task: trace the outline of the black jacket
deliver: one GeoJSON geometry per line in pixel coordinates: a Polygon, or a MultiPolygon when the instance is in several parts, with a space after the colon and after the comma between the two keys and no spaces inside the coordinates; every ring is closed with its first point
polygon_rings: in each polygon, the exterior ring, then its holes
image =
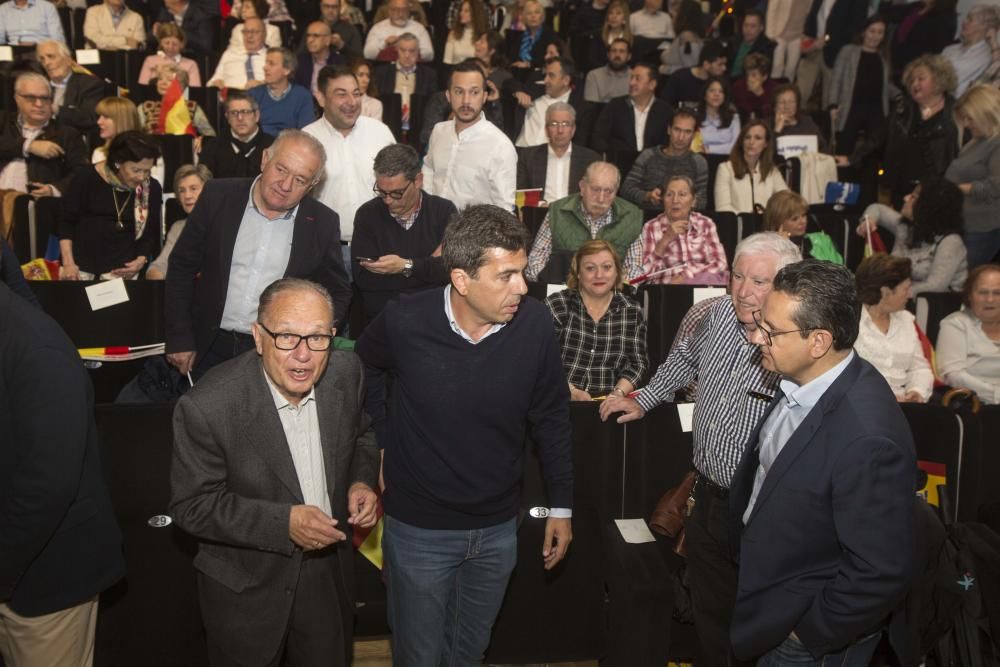
{"type": "MultiPolygon", "coordinates": [[[[547,174],[548,144],[536,146],[517,148],[518,158],[517,183],[517,189],[525,189],[544,188],[547,174]]],[[[579,144],[574,142],[570,156],[568,194],[579,192],[579,182],[587,168],[590,164],[601,159],[599,154],[579,144]]]]}
{"type": "MultiPolygon", "coordinates": [[[[638,152],[635,137],[635,117],[629,96],[622,96],[607,103],[596,122],[591,148],[599,152],[618,151],[629,151],[638,152]]],[[[668,130],[672,115],[669,105],[660,98],[654,97],[647,117],[644,134],[644,149],[666,143],[668,130]]]]}
{"type": "Polygon", "coordinates": [[[804,30],[805,34],[818,39],[829,38],[825,43],[823,54],[826,65],[832,69],[834,65],[838,54],[841,48],[852,41],[863,30],[867,15],[868,4],[854,0],[836,0],[830,12],[825,25],[825,35],[817,35],[818,15],[824,0],[814,0],[807,18],[804,30]]]}
{"type": "MultiPolygon", "coordinates": [[[[185,54],[202,55],[212,55],[212,20],[204,10],[193,3],[189,3],[184,15],[181,27],[185,37],[185,54]]],[[[155,22],[165,23],[174,21],[173,15],[164,6],[156,16],[155,22]]]]}
{"type": "MultiPolygon", "coordinates": [[[[205,187],[170,257],[170,270],[167,275],[166,294],[167,350],[171,352],[196,351],[202,357],[219,327],[225,305],[231,266],[236,240],[250,194],[252,179],[213,179],[205,187]]],[[[352,295],[343,262],[338,214],[309,196],[301,200],[295,220],[291,249],[285,276],[310,279],[326,287],[333,297],[338,322],[344,321],[352,295]]]]}
{"type": "MultiPolygon", "coordinates": [[[[416,82],[413,94],[428,97],[438,90],[437,75],[432,67],[418,62],[416,72],[416,82]]],[[[373,75],[380,97],[394,93],[396,78],[396,63],[383,63],[376,67],[373,75]]]]}
{"type": "Polygon", "coordinates": [[[34,182],[54,185],[64,195],[67,191],[75,169],[90,163],[86,147],[79,133],[74,129],[53,120],[46,125],[37,139],[54,142],[63,148],[64,154],[55,158],[48,159],[29,154],[25,158],[23,152],[24,140],[17,122],[17,112],[9,112],[4,115],[0,132],[0,169],[12,160],[24,158],[27,166],[27,179],[29,183],[34,182]]]}
{"type": "MultiPolygon", "coordinates": [[[[302,86],[311,91],[312,78],[314,65],[313,57],[307,52],[300,52],[298,55],[298,65],[295,72],[294,83],[302,86]]],[[[331,49],[326,62],[327,65],[341,64],[345,63],[345,58],[331,49]]]]}
{"type": "Polygon", "coordinates": [[[85,602],[120,579],[125,571],[120,534],[103,476],[94,411],[92,384],[73,344],[55,321],[0,282],[0,406],[0,500],[0,573],[0,598],[19,614],[32,617],[52,613],[85,602]]]}
{"type": "Polygon", "coordinates": [[[62,105],[55,117],[60,123],[75,128],[81,136],[86,137],[96,144],[99,136],[96,108],[98,102],[106,96],[105,82],[94,76],[75,72],[68,81],[62,105]]]}
{"type": "MultiPolygon", "coordinates": [[[[542,30],[531,51],[531,63],[533,67],[540,67],[544,66],[545,53],[548,45],[558,39],[557,33],[543,25],[542,30]]],[[[519,53],[524,31],[520,30],[508,30],[505,39],[505,52],[508,62],[513,63],[521,60],[519,53]]]]}
{"type": "Polygon", "coordinates": [[[248,143],[236,142],[239,152],[234,151],[231,131],[227,128],[218,137],[205,137],[199,159],[200,163],[205,164],[210,170],[215,178],[255,178],[261,171],[261,154],[274,142],[274,137],[260,130],[248,143]]]}

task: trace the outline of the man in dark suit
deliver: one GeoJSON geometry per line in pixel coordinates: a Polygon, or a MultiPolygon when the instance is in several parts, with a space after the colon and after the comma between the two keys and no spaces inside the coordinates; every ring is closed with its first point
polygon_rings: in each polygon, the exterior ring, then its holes
{"type": "Polygon", "coordinates": [[[911,431],[889,386],[879,372],[852,351],[859,327],[860,306],[852,274],[846,268],[814,259],[787,266],[775,276],[773,290],[757,313],[750,339],[761,349],[763,367],[781,374],[780,389],[752,435],[731,485],[731,543],[740,545],[739,585],[731,630],[732,645],[738,659],[760,658],[758,665],[813,664],[868,665],[888,616],[904,597],[914,570],[914,488],[916,463],[911,431]]]}
{"type": "Polygon", "coordinates": [[[67,191],[75,169],[90,163],[83,140],[73,128],[62,125],[52,119],[52,94],[47,80],[40,74],[28,72],[19,75],[14,85],[17,113],[7,112],[0,126],[0,182],[6,187],[25,185],[24,192],[37,196],[58,196],[67,191]],[[26,180],[21,183],[22,175],[26,180]]]}
{"type": "Polygon", "coordinates": [[[212,18],[199,6],[186,0],[164,0],[163,5],[155,15],[154,23],[150,32],[155,35],[158,23],[174,22],[180,26],[185,36],[185,54],[199,56],[212,54],[212,18]]]}
{"type": "Polygon", "coordinates": [[[166,290],[166,349],[169,361],[183,374],[193,371],[196,378],[211,367],[252,348],[251,328],[256,316],[256,302],[267,285],[281,277],[305,277],[326,287],[334,296],[337,318],[345,319],[351,294],[343,262],[338,215],[306,194],[320,181],[327,155],[321,143],[300,130],[285,130],[265,153],[260,179],[218,179],[208,182],[171,255],[166,290]]]}
{"type": "Polygon", "coordinates": [[[637,154],[642,150],[665,142],[671,115],[670,107],[655,95],[658,75],[655,66],[641,61],[633,66],[629,83],[629,95],[611,100],[605,107],[596,124],[591,147],[598,152],[630,152],[637,154]],[[637,116],[645,123],[642,134],[642,146],[638,145],[636,128],[637,116]]]}
{"type": "Polygon", "coordinates": [[[758,53],[767,57],[770,63],[776,44],[765,36],[765,16],[759,9],[750,9],[744,14],[740,26],[740,37],[732,36],[727,53],[727,60],[730,76],[735,79],[744,76],[743,60],[752,53],[758,53]]]}
{"type": "Polygon", "coordinates": [[[93,389],[73,344],[55,321],[0,282],[0,434],[0,521],[0,656],[9,665],[90,665],[93,656],[98,594],[124,576],[125,566],[121,551],[121,537],[103,478],[93,407],[93,389]]]}
{"type": "Polygon", "coordinates": [[[576,130],[576,113],[569,103],[557,102],[546,109],[545,128],[549,143],[518,149],[517,189],[543,188],[542,199],[547,202],[554,202],[568,195],[579,192],[579,185],[588,166],[600,160],[600,156],[595,152],[573,141],[576,130]],[[550,183],[549,165],[553,166],[553,178],[550,183]]]}
{"type": "Polygon", "coordinates": [[[215,178],[254,178],[260,173],[263,153],[274,142],[274,137],[260,130],[260,112],[258,102],[244,91],[230,90],[225,103],[225,111],[228,127],[223,129],[217,137],[204,137],[199,162],[209,168],[215,178]]]}
{"type": "Polygon", "coordinates": [[[346,61],[344,57],[331,48],[331,29],[324,21],[314,21],[308,25],[303,42],[305,47],[297,56],[298,65],[295,71],[295,83],[309,90],[318,99],[323,98],[317,87],[318,73],[325,65],[342,64],[346,61]]]}
{"type": "Polygon", "coordinates": [[[374,73],[377,88],[383,100],[384,110],[383,121],[392,131],[397,140],[402,140],[404,130],[409,135],[418,136],[423,117],[423,109],[431,95],[437,91],[437,74],[431,66],[419,63],[419,43],[416,37],[410,33],[402,33],[394,44],[397,54],[397,60],[393,63],[384,63],[376,67],[374,73]],[[386,96],[397,94],[400,96],[400,106],[391,105],[386,96]],[[393,108],[399,108],[399,113],[394,112],[393,108]]]}
{"type": "Polygon", "coordinates": [[[52,86],[53,100],[53,115],[62,124],[76,129],[80,134],[95,143],[99,137],[99,129],[97,123],[96,104],[105,96],[105,83],[93,75],[73,71],[73,60],[66,44],[56,41],[46,41],[38,44],[36,48],[37,58],[52,86]]]}
{"type": "Polygon", "coordinates": [[[218,366],[179,401],[174,416],[174,454],[171,469],[171,514],[180,526],[200,540],[194,565],[198,572],[199,597],[212,667],[255,665],[347,666],[350,662],[353,615],[351,526],[371,527],[377,519],[374,487],[378,481],[379,459],[369,418],[363,414],[364,385],[360,362],[352,353],[330,350],[335,332],[333,302],[325,288],[305,280],[286,278],[270,284],[261,295],[253,333],[256,349],[218,366]]]}

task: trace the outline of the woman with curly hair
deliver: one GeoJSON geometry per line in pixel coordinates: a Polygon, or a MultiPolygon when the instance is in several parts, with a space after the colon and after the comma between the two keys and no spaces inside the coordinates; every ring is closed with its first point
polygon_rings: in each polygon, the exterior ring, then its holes
{"type": "Polygon", "coordinates": [[[903,208],[898,212],[883,204],[871,204],[866,209],[856,232],[862,236],[881,227],[893,233],[895,240],[891,255],[910,258],[912,265],[912,296],[927,292],[961,291],[967,275],[967,253],[963,238],[963,194],[957,185],[942,178],[932,178],[921,182],[904,200],[903,208]]]}
{"type": "Polygon", "coordinates": [[[890,114],[884,164],[891,189],[893,206],[900,206],[904,195],[912,190],[916,182],[941,176],[958,153],[960,142],[960,132],[955,120],[953,92],[957,84],[957,78],[951,63],[941,55],[923,55],[907,65],[903,75],[904,88],[908,94],[903,96],[890,114]]]}

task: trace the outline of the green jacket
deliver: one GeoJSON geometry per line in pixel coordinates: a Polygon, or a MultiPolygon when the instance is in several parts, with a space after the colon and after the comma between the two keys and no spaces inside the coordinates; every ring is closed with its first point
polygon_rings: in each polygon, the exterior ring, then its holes
{"type": "MultiPolygon", "coordinates": [[[[552,235],[552,252],[562,251],[573,253],[587,241],[591,239],[589,228],[581,213],[581,195],[577,193],[556,201],[549,206],[548,217],[552,235]]],[[[597,238],[608,241],[615,249],[620,259],[624,262],[628,248],[641,234],[643,223],[642,213],[638,207],[620,197],[616,197],[612,205],[612,218],[610,223],[599,230],[597,238]]]]}

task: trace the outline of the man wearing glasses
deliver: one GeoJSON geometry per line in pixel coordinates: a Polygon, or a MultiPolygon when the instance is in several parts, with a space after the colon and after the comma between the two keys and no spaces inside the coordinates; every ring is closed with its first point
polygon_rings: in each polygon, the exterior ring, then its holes
{"type": "Polygon", "coordinates": [[[89,163],[86,149],[82,139],[75,129],[57,123],[52,117],[52,92],[46,77],[36,73],[25,73],[18,76],[13,90],[18,113],[7,113],[0,133],[0,189],[13,190],[37,196],[60,196],[69,185],[74,169],[89,163]]]}
{"type": "Polygon", "coordinates": [[[374,159],[375,198],[358,208],[351,248],[352,259],[358,266],[354,271],[354,281],[361,292],[366,319],[372,320],[388,302],[400,294],[447,284],[448,277],[439,251],[446,225],[457,210],[450,201],[424,192],[420,158],[413,148],[404,144],[393,144],[380,150],[374,159]]]}
{"type": "Polygon", "coordinates": [[[257,102],[244,91],[233,90],[228,93],[224,109],[229,126],[216,137],[205,137],[199,161],[207,166],[215,178],[254,178],[260,173],[262,153],[274,142],[274,137],[260,129],[260,114],[257,102]]]}
{"type": "Polygon", "coordinates": [[[573,194],[551,203],[533,244],[524,276],[529,280],[559,284],[564,283],[572,256],[587,240],[600,238],[609,241],[623,260],[623,267],[628,279],[640,274],[642,247],[641,237],[642,217],[639,208],[617,196],[621,173],[614,165],[607,162],[593,162],[586,170],[579,184],[579,194],[573,194]]]}
{"type": "Polygon", "coordinates": [[[322,166],[328,157],[317,139],[299,130],[284,130],[271,147],[263,152],[262,173],[255,179],[214,179],[207,184],[172,253],[166,288],[166,346],[168,361],[196,381],[206,370],[253,348],[252,326],[257,317],[257,302],[265,287],[281,277],[307,278],[325,287],[334,297],[337,317],[345,319],[351,293],[343,263],[337,214],[307,195],[320,179],[322,166]]]}
{"type": "Polygon", "coordinates": [[[595,152],[573,141],[577,129],[575,109],[567,102],[556,102],[545,110],[545,133],[549,143],[518,149],[518,172],[517,189],[543,189],[542,200],[546,202],[554,202],[579,191],[579,183],[589,165],[600,160],[600,156],[595,152]]]}
{"type": "Polygon", "coordinates": [[[368,200],[375,184],[373,165],[376,154],[384,147],[395,143],[395,139],[387,126],[378,120],[361,115],[361,89],[351,68],[341,64],[322,67],[318,77],[318,86],[323,96],[324,113],[322,117],[305,127],[304,131],[315,137],[324,147],[328,158],[325,165],[326,178],[317,198],[338,214],[340,218],[343,258],[349,277],[352,272],[350,246],[353,235],[356,210],[368,200]]]}
{"type": "Polygon", "coordinates": [[[868,665],[888,618],[905,595],[914,571],[914,512],[915,452],[910,428],[891,390],[879,372],[853,352],[861,310],[853,275],[845,267],[818,260],[808,260],[782,268],[773,281],[773,290],[755,314],[750,340],[760,349],[764,368],[781,375],[779,390],[749,440],[731,487],[731,540],[739,541],[740,571],[731,635],[735,656],[762,665],[868,665]]]}
{"type": "Polygon", "coordinates": [[[243,665],[349,666],[353,623],[352,526],[369,527],[375,524],[379,457],[369,419],[363,412],[364,381],[357,356],[330,348],[335,331],[333,298],[321,285],[305,280],[285,277],[270,284],[261,294],[252,325],[254,350],[220,365],[179,401],[175,413],[174,450],[171,471],[171,514],[180,526],[200,541],[194,563],[212,667],[243,665]]]}
{"type": "Polygon", "coordinates": [[[600,414],[605,421],[614,413],[624,413],[616,419],[621,423],[639,419],[659,404],[674,400],[674,394],[697,379],[693,425],[693,464],[699,475],[694,491],[695,505],[685,524],[692,613],[701,648],[699,664],[723,667],[734,664],[728,636],[737,592],[737,565],[733,562],[729,534],[729,488],[750,436],[776,391],[779,375],[761,366],[761,351],[749,341],[747,332],[755,329],[753,313],[761,308],[778,270],[801,259],[797,246],[774,232],[753,234],[737,245],[731,278],[730,296],[716,297],[692,335],[679,340],[648,384],[633,397],[611,396],[601,405],[600,414]]]}

